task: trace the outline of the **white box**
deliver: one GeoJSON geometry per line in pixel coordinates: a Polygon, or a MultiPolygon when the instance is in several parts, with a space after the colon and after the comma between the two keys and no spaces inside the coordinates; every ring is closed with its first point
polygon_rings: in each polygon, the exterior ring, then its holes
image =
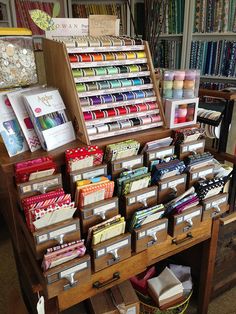
{"type": "Polygon", "coordinates": [[[178,100],[166,99],[165,102],[165,112],[167,127],[171,128],[178,128],[196,124],[197,118],[197,112],[198,108],[199,98],[193,98],[189,99],[184,99],[178,100]]]}

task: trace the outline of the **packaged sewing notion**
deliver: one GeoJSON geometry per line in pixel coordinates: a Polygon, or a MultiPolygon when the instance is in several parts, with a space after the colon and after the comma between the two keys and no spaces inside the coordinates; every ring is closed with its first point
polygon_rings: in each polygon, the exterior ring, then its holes
{"type": "Polygon", "coordinates": [[[28,92],[23,95],[26,107],[40,141],[42,146],[45,150],[49,151],[75,140],[75,135],[73,127],[71,121],[68,120],[65,110],[65,105],[62,99],[58,90],[51,88],[47,88],[41,87],[43,88],[32,91],[32,90],[28,92]]]}

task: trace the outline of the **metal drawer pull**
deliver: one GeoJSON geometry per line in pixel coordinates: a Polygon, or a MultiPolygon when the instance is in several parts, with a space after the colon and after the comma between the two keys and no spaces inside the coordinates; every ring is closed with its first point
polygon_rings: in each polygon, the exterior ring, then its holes
{"type": "Polygon", "coordinates": [[[213,212],[217,213],[220,213],[221,209],[220,209],[219,205],[216,205],[212,207],[216,210],[213,212]]]}
{"type": "Polygon", "coordinates": [[[46,193],[48,186],[40,186],[38,190],[41,194],[42,194],[46,193]]]}
{"type": "Polygon", "coordinates": [[[104,221],[106,218],[105,212],[103,211],[99,212],[95,215],[97,215],[100,216],[104,221]]]}
{"type": "Polygon", "coordinates": [[[77,285],[78,281],[77,279],[76,281],[74,277],[75,273],[74,271],[73,273],[69,274],[63,277],[69,281],[69,284],[65,285],[64,285],[63,289],[64,287],[64,290],[68,290],[68,289],[77,285]]]}
{"type": "Polygon", "coordinates": [[[188,233],[186,237],[180,240],[174,239],[172,240],[172,244],[174,244],[178,245],[183,243],[193,238],[193,235],[190,233],[192,232],[188,233]]]}
{"type": "Polygon", "coordinates": [[[112,278],[107,280],[103,282],[97,281],[94,283],[93,284],[93,288],[99,289],[104,287],[115,281],[119,280],[120,278],[120,272],[116,272],[114,273],[112,278]]]}
{"type": "Polygon", "coordinates": [[[113,259],[116,260],[120,259],[119,258],[118,251],[118,249],[115,249],[109,252],[112,256],[113,254],[113,259]]]}
{"type": "Polygon", "coordinates": [[[191,218],[190,218],[186,220],[186,222],[188,225],[188,226],[192,227],[193,226],[193,222],[191,218]]]}
{"type": "Polygon", "coordinates": [[[63,234],[59,235],[53,238],[57,241],[58,241],[59,244],[63,244],[64,242],[64,236],[66,235],[63,234]]]}
{"type": "Polygon", "coordinates": [[[141,199],[138,201],[144,205],[144,207],[147,207],[148,206],[146,197],[145,199],[141,199]]]}

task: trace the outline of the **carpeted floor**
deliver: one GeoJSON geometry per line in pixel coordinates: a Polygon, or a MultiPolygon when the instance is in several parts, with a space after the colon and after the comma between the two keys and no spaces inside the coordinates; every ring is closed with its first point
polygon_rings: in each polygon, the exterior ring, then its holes
{"type": "MultiPolygon", "coordinates": [[[[0,257],[1,255],[0,264],[0,286],[1,290],[0,297],[0,314],[28,314],[25,308],[21,298],[16,269],[10,238],[7,229],[2,222],[0,225],[0,257]]],[[[236,287],[235,287],[214,300],[210,305],[208,314],[236,314],[236,287]]],[[[87,313],[83,304],[81,304],[63,312],[63,314],[85,314],[87,313]]],[[[196,308],[192,302],[187,311],[186,314],[196,314],[196,308]]]]}

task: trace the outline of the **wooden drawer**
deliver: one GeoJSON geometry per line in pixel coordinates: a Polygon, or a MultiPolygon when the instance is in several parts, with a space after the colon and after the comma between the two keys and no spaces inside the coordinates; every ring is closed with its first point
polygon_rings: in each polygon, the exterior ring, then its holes
{"type": "Polygon", "coordinates": [[[53,175],[30,181],[23,183],[17,184],[17,190],[20,198],[23,198],[47,192],[54,190],[58,188],[62,188],[62,179],[61,174],[57,174],[53,175]]]}
{"type": "Polygon", "coordinates": [[[201,167],[195,170],[189,171],[188,174],[188,188],[192,187],[195,183],[201,179],[212,179],[214,176],[214,167],[213,165],[209,165],[207,166],[201,167]]]}
{"type": "Polygon", "coordinates": [[[204,151],[205,144],[205,140],[203,139],[201,140],[200,140],[189,142],[188,143],[180,144],[178,148],[177,146],[177,154],[180,160],[182,160],[186,157],[193,154],[194,153],[203,153],[204,151]]]}
{"type": "Polygon", "coordinates": [[[37,231],[32,234],[33,235],[31,245],[36,258],[38,259],[43,257],[43,256],[46,251],[46,249],[57,245],[57,244],[61,244],[70,242],[78,240],[81,238],[80,231],[80,222],[79,218],[73,218],[68,220],[43,228],[37,231]]]}
{"type": "Polygon", "coordinates": [[[157,196],[158,203],[165,203],[169,201],[171,197],[171,193],[173,195],[172,199],[184,193],[186,189],[187,178],[187,174],[182,174],[180,175],[176,175],[176,176],[160,180],[157,185],[158,185],[158,198],[157,196]]]}
{"type": "Polygon", "coordinates": [[[152,265],[158,261],[178,253],[203,241],[210,238],[211,236],[212,220],[207,220],[202,222],[195,228],[189,230],[189,232],[180,234],[174,237],[168,235],[166,240],[158,245],[158,251],[155,246],[151,246],[147,251],[143,251],[148,253],[148,265],[152,265]]]}
{"type": "Polygon", "coordinates": [[[81,258],[77,258],[62,264],[46,271],[44,275],[46,282],[46,287],[49,298],[56,296],[62,292],[66,290],[86,282],[91,279],[91,270],[90,255],[87,254],[81,258]]]}
{"type": "Polygon", "coordinates": [[[145,188],[131,193],[124,196],[120,203],[120,207],[122,214],[126,219],[130,219],[136,210],[140,209],[144,207],[149,207],[153,206],[157,204],[157,187],[155,186],[150,186],[152,187],[145,188]]]}
{"type": "Polygon", "coordinates": [[[170,156],[174,154],[175,150],[175,146],[167,146],[169,147],[164,147],[152,150],[149,151],[145,153],[145,165],[149,167],[152,160],[158,159],[162,159],[168,156],[170,156]]]}
{"type": "Polygon", "coordinates": [[[227,211],[229,207],[228,202],[228,193],[221,193],[223,194],[219,194],[206,199],[202,201],[203,209],[202,220],[206,220],[220,215],[227,211]]]}
{"type": "Polygon", "coordinates": [[[188,232],[193,229],[199,226],[200,222],[201,222],[202,212],[202,206],[198,205],[184,211],[183,213],[174,215],[170,217],[168,227],[168,233],[172,236],[174,237],[180,234],[188,232]]]}
{"type": "Polygon", "coordinates": [[[93,246],[92,247],[92,267],[95,272],[99,271],[123,260],[131,256],[131,233],[127,233],[113,238],[93,246]]]}
{"type": "Polygon", "coordinates": [[[97,202],[80,208],[81,226],[82,232],[83,234],[87,233],[89,228],[101,222],[106,219],[112,218],[114,216],[118,214],[119,210],[118,203],[118,197],[114,197],[109,199],[97,202]]]}
{"type": "Polygon", "coordinates": [[[119,174],[125,170],[130,170],[138,168],[143,166],[143,155],[135,155],[137,156],[133,156],[125,158],[124,158],[117,160],[111,162],[111,168],[112,178],[113,180],[119,176],[119,174]]]}
{"type": "Polygon", "coordinates": [[[88,179],[100,176],[107,176],[107,166],[106,164],[102,164],[102,165],[95,166],[82,169],[74,171],[69,174],[70,180],[70,189],[72,196],[73,197],[75,193],[75,189],[76,187],[75,185],[76,181],[88,179]]]}
{"type": "Polygon", "coordinates": [[[168,223],[168,219],[164,218],[165,219],[160,219],[147,224],[139,228],[134,230],[132,236],[132,250],[137,253],[147,249],[148,247],[152,246],[157,245],[165,240],[166,240],[167,236],[168,223]]]}

